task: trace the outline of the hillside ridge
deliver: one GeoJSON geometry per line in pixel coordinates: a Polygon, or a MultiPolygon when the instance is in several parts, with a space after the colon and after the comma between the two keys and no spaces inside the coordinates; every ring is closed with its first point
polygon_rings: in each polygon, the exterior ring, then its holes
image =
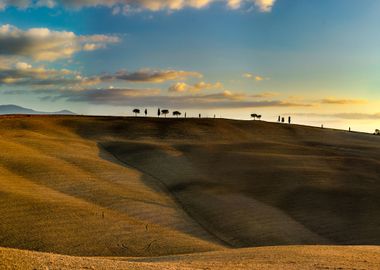
{"type": "Polygon", "coordinates": [[[227,250],[233,248],[286,245],[334,244],[339,245],[379,245],[380,233],[380,222],[378,206],[380,202],[379,162],[380,138],[364,134],[258,121],[243,121],[216,119],[174,119],[70,116],[19,116],[0,116],[1,141],[0,170],[0,236],[0,246],[13,248],[80,256],[145,257],[227,250]]]}

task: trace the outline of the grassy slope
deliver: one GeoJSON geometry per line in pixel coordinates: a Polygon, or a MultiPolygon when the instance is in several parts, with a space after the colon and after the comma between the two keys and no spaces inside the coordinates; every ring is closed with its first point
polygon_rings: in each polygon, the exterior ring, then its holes
{"type": "Polygon", "coordinates": [[[368,135],[277,124],[211,119],[150,119],[62,116],[38,116],[34,117],[0,117],[1,140],[0,171],[0,240],[0,246],[84,256],[149,256],[219,250],[230,246],[235,247],[294,244],[380,244],[380,218],[378,206],[380,202],[380,168],[378,158],[380,151],[380,138],[368,135]]]}
{"type": "Polygon", "coordinates": [[[378,159],[380,151],[380,138],[370,135],[306,127],[273,124],[269,123],[206,119],[179,120],[175,119],[151,119],[147,120],[131,119],[127,120],[115,119],[105,126],[103,119],[94,119],[80,127],[76,125],[76,129],[82,136],[98,141],[100,145],[125,163],[138,169],[147,177],[152,176],[165,184],[167,188],[192,217],[219,238],[233,247],[294,244],[380,244],[380,219],[378,206],[380,202],[380,163],[378,159]],[[102,133],[96,133],[92,129],[102,125],[102,133]]]}
{"type": "Polygon", "coordinates": [[[66,118],[54,117],[10,118],[2,117],[0,121],[1,138],[0,143],[0,246],[75,255],[130,256],[144,256],[182,253],[220,249],[219,245],[213,243],[213,239],[195,222],[188,217],[164,191],[152,180],[145,177],[138,171],[122,166],[105,153],[101,153],[96,142],[83,139],[70,129],[61,124],[66,118]]]}

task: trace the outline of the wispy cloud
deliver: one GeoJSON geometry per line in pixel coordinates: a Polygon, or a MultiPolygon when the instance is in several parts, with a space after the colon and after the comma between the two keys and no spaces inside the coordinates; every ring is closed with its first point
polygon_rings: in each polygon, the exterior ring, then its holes
{"type": "Polygon", "coordinates": [[[251,79],[256,81],[259,82],[264,80],[268,80],[269,79],[262,76],[251,73],[247,73],[249,72],[242,74],[242,77],[247,79],[251,79]]]}
{"type": "MultiPolygon", "coordinates": [[[[160,89],[151,89],[109,88],[107,89],[91,89],[79,90],[42,90],[34,90],[35,94],[40,96],[41,100],[48,101],[64,100],[71,102],[81,102],[89,104],[117,106],[158,106],[172,108],[201,108],[205,109],[212,108],[226,108],[236,109],[240,108],[269,107],[307,107],[311,106],[310,104],[293,102],[281,100],[258,99],[249,95],[227,91],[208,94],[178,95],[163,95],[160,89]]],[[[7,94],[22,94],[24,91],[8,91],[7,94]]]]}
{"type": "Polygon", "coordinates": [[[185,79],[189,77],[202,78],[203,76],[201,73],[193,71],[173,70],[161,70],[144,69],[134,72],[120,71],[114,74],[110,74],[101,76],[100,79],[103,81],[117,80],[133,82],[143,82],[160,83],[168,81],[185,79]]]}
{"type": "Polygon", "coordinates": [[[325,98],[320,101],[320,103],[325,104],[345,105],[354,105],[367,104],[368,102],[367,100],[359,99],[343,99],[329,98],[325,98]]]}
{"type": "Polygon", "coordinates": [[[201,95],[169,96],[159,95],[143,96],[145,97],[137,96],[131,97],[129,96],[119,95],[119,93],[114,93],[110,95],[108,93],[103,96],[99,89],[91,95],[81,92],[76,94],[78,95],[67,98],[71,101],[82,101],[95,104],[103,104],[105,103],[109,105],[120,106],[130,105],[131,106],[164,106],[170,108],[238,108],[261,107],[283,107],[308,106],[304,104],[297,104],[280,101],[262,100],[257,101],[240,99],[235,96],[230,96],[223,93],[219,94],[201,95]],[[99,102],[98,94],[102,95],[103,99],[99,102]]]}
{"type": "Polygon", "coordinates": [[[12,6],[20,8],[26,8],[31,6],[32,4],[30,0],[0,0],[0,10],[2,10],[8,7],[8,6],[12,6]]]}
{"type": "Polygon", "coordinates": [[[278,94],[280,93],[272,92],[265,92],[261,93],[249,95],[252,97],[257,98],[272,98],[280,95],[278,94]]]}
{"type": "Polygon", "coordinates": [[[338,118],[344,119],[363,120],[380,120],[380,113],[369,114],[361,113],[342,113],[338,114],[333,115],[338,118]]]}
{"type": "Polygon", "coordinates": [[[335,118],[349,120],[380,120],[380,112],[378,113],[343,113],[329,114],[309,113],[297,113],[292,115],[295,115],[305,117],[316,117],[331,118],[335,118]]]}
{"type": "Polygon", "coordinates": [[[59,6],[63,6],[67,8],[76,9],[87,7],[91,7],[102,6],[112,8],[114,14],[119,13],[127,13],[132,11],[134,12],[144,10],[154,11],[167,10],[173,11],[188,8],[201,9],[217,2],[224,2],[230,9],[237,9],[244,5],[252,5],[257,8],[258,11],[263,12],[270,12],[275,4],[276,0],[39,0],[35,1],[29,0],[0,0],[0,10],[4,9],[10,6],[16,7],[24,9],[31,7],[40,7],[42,6],[52,8],[59,6]]]}
{"type": "Polygon", "coordinates": [[[32,28],[25,30],[20,29],[11,25],[8,24],[0,26],[0,55],[17,56],[21,56],[30,57],[36,60],[47,61],[52,61],[64,58],[70,58],[75,53],[81,51],[90,51],[106,47],[107,44],[120,42],[119,38],[115,36],[99,35],[80,36],[72,32],[64,31],[54,31],[47,28],[32,28]]]}
{"type": "MultiPolygon", "coordinates": [[[[87,77],[82,75],[78,72],[65,69],[49,69],[42,67],[34,67],[30,64],[25,62],[17,62],[13,65],[9,61],[6,65],[0,66],[0,85],[35,86],[49,86],[73,88],[74,87],[78,90],[82,90],[87,87],[97,85],[104,83],[109,84],[121,82],[146,83],[161,83],[169,81],[182,80],[192,77],[200,78],[204,75],[198,72],[177,70],[157,70],[145,69],[133,72],[121,71],[111,74],[96,75],[87,77]]],[[[203,82],[200,82],[190,86],[187,86],[195,90],[199,91],[203,89],[212,88],[217,89],[221,83],[211,84],[203,82]]]]}

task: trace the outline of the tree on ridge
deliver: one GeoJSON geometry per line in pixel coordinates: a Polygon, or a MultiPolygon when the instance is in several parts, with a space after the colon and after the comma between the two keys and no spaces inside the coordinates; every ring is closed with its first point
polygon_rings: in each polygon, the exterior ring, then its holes
{"type": "Polygon", "coordinates": [[[169,110],[165,109],[163,110],[161,110],[161,112],[165,117],[166,119],[166,116],[169,112],[169,110]]]}
{"type": "Polygon", "coordinates": [[[259,116],[257,114],[251,114],[251,116],[254,120],[259,116]]]}
{"type": "Polygon", "coordinates": [[[173,116],[176,116],[178,118],[181,114],[182,113],[178,111],[174,111],[173,114],[173,116]]]}
{"type": "Polygon", "coordinates": [[[134,109],[133,112],[135,115],[136,116],[138,116],[136,115],[140,113],[140,110],[138,109],[134,109]]]}

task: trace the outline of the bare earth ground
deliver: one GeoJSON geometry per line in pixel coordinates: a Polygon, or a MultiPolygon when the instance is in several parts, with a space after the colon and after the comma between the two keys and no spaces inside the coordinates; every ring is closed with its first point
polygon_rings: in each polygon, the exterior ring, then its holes
{"type": "Polygon", "coordinates": [[[283,125],[258,121],[237,121],[218,119],[167,119],[65,116],[0,116],[0,246],[7,248],[0,251],[0,267],[20,265],[18,269],[32,269],[44,266],[62,268],[59,263],[68,263],[67,269],[79,266],[106,269],[110,266],[119,268],[138,267],[178,268],[225,269],[237,268],[282,269],[286,266],[290,269],[334,269],[335,263],[344,269],[375,269],[379,262],[379,251],[377,247],[337,247],[321,246],[252,248],[264,246],[303,245],[380,245],[380,138],[372,135],[291,125],[283,125]],[[36,252],[44,252],[84,257],[67,257],[36,252]],[[30,254],[20,250],[38,251],[30,254]],[[294,263],[289,263],[288,258],[294,258],[294,263]]]}

